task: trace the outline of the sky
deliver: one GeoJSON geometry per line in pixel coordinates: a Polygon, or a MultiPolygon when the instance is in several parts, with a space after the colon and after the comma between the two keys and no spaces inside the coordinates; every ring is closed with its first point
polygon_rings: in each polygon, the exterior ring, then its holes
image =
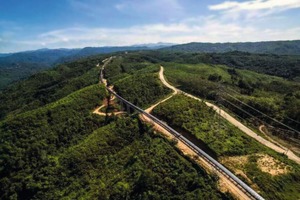
{"type": "Polygon", "coordinates": [[[80,48],[88,46],[96,47],[103,46],[120,46],[163,42],[179,44],[193,42],[235,42],[258,41],[289,40],[300,39],[300,0],[190,0],[0,0],[0,53],[13,52],[45,48],[80,48]]]}

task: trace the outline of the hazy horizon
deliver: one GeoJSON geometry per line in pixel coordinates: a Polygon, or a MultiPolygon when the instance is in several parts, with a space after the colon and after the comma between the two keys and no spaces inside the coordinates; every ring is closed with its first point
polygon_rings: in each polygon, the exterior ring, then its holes
{"type": "MultiPolygon", "coordinates": [[[[160,43],[165,44],[167,44],[163,42],[159,42],[155,43],[139,44],[128,45],[124,45],[104,46],[88,46],[82,47],[66,48],[62,47],[56,48],[50,48],[46,47],[34,49],[29,49],[20,51],[10,52],[0,52],[0,54],[11,54],[23,52],[28,52],[41,50],[45,49],[46,50],[55,50],[60,49],[71,50],[87,48],[105,48],[124,47],[135,47],[133,46],[147,47],[147,45],[155,45],[159,46],[160,43]]],[[[217,44],[236,43],[250,43],[269,42],[276,42],[295,41],[299,41],[300,39],[297,39],[293,40],[277,40],[267,41],[269,40],[263,41],[250,41],[232,42],[211,42],[193,41],[186,43],[168,43],[170,44],[169,46],[186,44],[193,43],[204,43],[217,44]]]]}

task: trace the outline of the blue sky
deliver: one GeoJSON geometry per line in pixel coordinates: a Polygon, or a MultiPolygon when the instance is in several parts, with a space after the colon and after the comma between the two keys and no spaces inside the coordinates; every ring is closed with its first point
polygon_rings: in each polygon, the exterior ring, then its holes
{"type": "Polygon", "coordinates": [[[198,0],[73,0],[0,0],[0,52],[14,52],[33,49],[46,48],[79,48],[89,46],[117,46],[147,43],[165,42],[176,43],[201,42],[229,42],[252,41],[287,40],[300,39],[300,0],[212,0],[206,1],[198,0]]]}

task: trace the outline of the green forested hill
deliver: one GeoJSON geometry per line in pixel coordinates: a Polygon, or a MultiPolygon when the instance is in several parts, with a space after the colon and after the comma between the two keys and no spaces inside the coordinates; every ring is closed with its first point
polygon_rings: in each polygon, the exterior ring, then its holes
{"type": "MultiPolygon", "coordinates": [[[[60,179],[55,181],[56,187],[52,188],[45,196],[49,198],[92,199],[182,199],[186,198],[191,199],[203,198],[208,199],[227,199],[229,198],[217,191],[214,179],[206,174],[203,170],[187,160],[178,153],[174,149],[170,143],[162,138],[155,135],[146,127],[142,126],[137,118],[126,118],[119,119],[109,125],[99,129],[94,132],[86,139],[79,144],[68,149],[62,154],[58,158],[60,165],[58,169],[62,175],[60,179]]],[[[43,197],[44,193],[40,192],[38,196],[43,197]]]]}
{"type": "Polygon", "coordinates": [[[12,198],[25,199],[32,199],[38,191],[47,190],[52,179],[59,179],[59,175],[54,174],[55,159],[51,156],[57,155],[68,147],[76,144],[90,133],[104,124],[104,119],[92,115],[90,111],[99,103],[99,100],[105,96],[104,88],[97,85],[92,85],[69,95],[57,101],[34,110],[11,116],[0,122],[0,138],[1,143],[0,148],[0,158],[1,168],[0,170],[1,198],[6,199],[12,198]]]}
{"type": "Polygon", "coordinates": [[[191,53],[179,52],[157,51],[150,52],[145,52],[140,55],[150,61],[156,63],[169,62],[193,64],[199,64],[203,63],[208,64],[217,64],[231,66],[229,67],[240,69],[246,69],[254,71],[260,73],[272,75],[281,77],[299,82],[300,78],[300,56],[289,55],[278,55],[258,54],[254,54],[242,52],[214,53],[191,53]]]}
{"type": "MultiPolygon", "coordinates": [[[[145,108],[153,103],[157,97],[161,97],[161,98],[170,93],[170,90],[162,85],[158,77],[157,73],[153,73],[151,74],[137,74],[120,80],[116,82],[115,83],[115,90],[124,98],[128,100],[134,104],[140,107],[145,108]],[[157,88],[154,90],[150,88],[152,88],[157,88]]],[[[156,72],[159,70],[159,67],[155,67],[156,72]]]]}
{"type": "MultiPolygon", "coordinates": [[[[0,199],[7,199],[202,199],[231,199],[230,195],[219,192],[216,177],[209,175],[200,167],[188,158],[180,154],[174,146],[174,141],[170,142],[159,135],[150,127],[142,123],[135,114],[130,115],[105,117],[92,114],[93,110],[102,103],[107,94],[103,86],[98,84],[100,66],[95,66],[110,55],[102,55],[59,65],[52,69],[38,73],[9,87],[0,93],[1,104],[0,139],[0,199]]],[[[256,107],[261,105],[260,109],[274,117],[287,123],[288,118],[298,119],[299,83],[282,78],[253,72],[259,69],[258,63],[251,72],[235,63],[234,68],[227,64],[226,54],[205,54],[150,52],[133,52],[126,54],[119,54],[105,67],[104,74],[110,85],[114,85],[115,91],[133,103],[144,108],[155,103],[171,93],[158,79],[159,64],[165,66],[165,74],[168,81],[183,90],[207,99],[221,103],[217,98],[228,98],[226,92],[256,107]],[[226,91],[220,96],[220,90],[226,91]]],[[[189,132],[205,142],[218,158],[234,156],[249,156],[249,162],[242,167],[249,179],[239,178],[262,189],[263,197],[279,199],[292,199],[298,196],[299,167],[282,155],[274,153],[246,136],[229,124],[222,121],[219,127],[214,121],[216,117],[213,112],[203,105],[176,95],[153,111],[175,128],[189,132]],[[267,154],[290,166],[290,173],[274,177],[260,171],[256,164],[260,153],[267,154]]],[[[237,52],[228,54],[242,62],[241,66],[250,61],[244,58],[248,56],[252,59],[262,59],[266,65],[261,72],[279,69],[279,74],[284,74],[279,67],[267,65],[271,59],[280,66],[290,62],[297,62],[298,57],[262,55],[255,55],[237,52]],[[282,63],[276,62],[282,57],[282,63]]],[[[289,65],[288,70],[295,69],[289,65]]],[[[241,113],[232,111],[238,115],[241,113]]]]}
{"type": "Polygon", "coordinates": [[[145,46],[141,46],[137,47],[133,46],[125,46],[123,47],[87,47],[80,49],[42,49],[8,54],[4,54],[0,55],[0,90],[4,89],[11,83],[18,80],[26,78],[40,71],[51,68],[56,64],[60,63],[64,63],[74,61],[83,58],[100,54],[105,54],[122,51],[136,51],[138,50],[149,49],[145,46]]]}
{"type": "MultiPolygon", "coordinates": [[[[224,194],[218,191],[216,178],[207,174],[203,169],[176,150],[173,143],[163,138],[143,123],[135,115],[129,116],[105,118],[91,113],[99,105],[107,94],[102,85],[98,85],[99,69],[94,65],[104,59],[101,57],[66,64],[45,72],[39,73],[11,87],[5,94],[5,106],[1,108],[3,118],[0,124],[0,199],[165,199],[232,199],[229,194],[224,194]]],[[[146,77],[153,78],[150,88],[145,85],[134,88],[137,100],[143,90],[148,92],[141,97],[147,104],[155,102],[170,91],[162,88],[153,75],[158,68],[146,62],[140,65],[135,55],[123,57],[118,57],[115,62],[110,63],[106,72],[116,81],[131,87],[136,84],[140,84],[144,80],[137,77],[137,69],[142,70],[146,77]],[[112,73],[118,71],[114,66],[121,69],[120,73],[112,73]]],[[[124,88],[118,87],[119,92],[125,93],[124,88]]]]}
{"type": "MultiPolygon", "coordinates": [[[[296,163],[292,162],[283,155],[273,151],[242,132],[227,121],[222,118],[218,118],[216,112],[203,103],[183,95],[179,96],[175,96],[169,100],[161,104],[153,110],[153,114],[167,122],[171,126],[196,137],[199,140],[205,143],[216,156],[218,160],[222,160],[222,158],[231,158],[237,157],[238,159],[233,161],[232,165],[224,165],[235,172],[240,178],[250,185],[254,186],[254,182],[258,188],[255,188],[260,191],[263,197],[267,199],[281,199],[292,200],[300,198],[300,189],[299,184],[300,178],[300,166],[296,163]],[[261,155],[269,155],[283,163],[280,168],[284,168],[284,165],[288,165],[293,169],[286,173],[274,176],[268,171],[262,170],[257,163],[261,155]],[[243,161],[243,157],[247,156],[246,161],[243,161]]],[[[267,162],[266,166],[270,169],[272,168],[272,164],[267,162]]],[[[279,162],[275,165],[280,165],[279,162]]]]}
{"type": "Polygon", "coordinates": [[[269,54],[288,55],[300,55],[300,40],[296,40],[292,41],[279,41],[257,42],[248,42],[226,43],[199,43],[195,42],[186,44],[176,45],[169,47],[164,48],[163,50],[170,51],[196,52],[205,52],[210,53],[212,52],[219,53],[235,51],[239,51],[253,53],[265,53],[269,54]]]}
{"type": "Polygon", "coordinates": [[[80,60],[69,63],[59,65],[53,69],[44,71],[36,74],[23,81],[17,83],[0,92],[0,99],[1,103],[0,108],[0,118],[2,118],[8,113],[12,111],[15,113],[36,108],[59,99],[79,89],[98,82],[98,78],[99,70],[96,66],[105,56],[97,56],[92,58],[80,60]]]}
{"type": "MultiPolygon", "coordinates": [[[[236,100],[237,99],[288,125],[300,131],[299,123],[296,122],[300,120],[300,95],[299,97],[300,85],[298,82],[289,81],[279,77],[256,73],[252,71],[245,70],[233,69],[223,65],[191,64],[165,63],[165,74],[169,81],[184,91],[194,94],[202,98],[221,103],[247,121],[256,122],[253,124],[262,124],[262,121],[284,129],[286,128],[275,122],[236,100]],[[237,108],[241,108],[250,114],[250,115],[244,112],[237,108]],[[239,107],[235,107],[229,103],[232,103],[239,107]],[[256,118],[251,116],[252,113],[256,118]]],[[[300,137],[296,134],[291,133],[287,134],[282,130],[275,133],[273,133],[282,137],[300,137]]]]}
{"type": "Polygon", "coordinates": [[[13,53],[6,56],[0,57],[0,90],[4,89],[11,83],[30,76],[38,72],[49,68],[60,58],[72,55],[79,50],[73,49],[41,49],[41,50],[21,52],[17,53],[13,53]]]}
{"type": "MultiPolygon", "coordinates": [[[[61,63],[73,61],[82,58],[99,54],[126,51],[134,51],[154,49],[161,48],[158,46],[153,48],[145,46],[125,46],[123,47],[88,47],[81,49],[42,49],[34,51],[30,51],[0,55],[0,90],[6,88],[8,84],[30,76],[31,75],[39,71],[47,69],[51,67],[56,63],[61,63]]],[[[193,43],[178,45],[162,48],[162,51],[171,52],[182,52],[205,53],[221,53],[238,51],[259,54],[291,55],[300,55],[300,40],[295,40],[293,41],[281,41],[259,42],[233,43],[193,43]]],[[[260,59],[254,63],[260,63],[264,60],[260,59]]],[[[237,64],[240,62],[235,62],[231,64],[237,64]]],[[[289,76],[288,72],[285,76],[289,76]]],[[[253,58],[252,62],[256,60],[253,58]]]]}

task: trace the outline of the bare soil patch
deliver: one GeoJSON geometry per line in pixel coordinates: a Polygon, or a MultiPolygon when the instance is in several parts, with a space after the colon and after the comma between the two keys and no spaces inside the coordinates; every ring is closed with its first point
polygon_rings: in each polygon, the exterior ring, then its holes
{"type": "Polygon", "coordinates": [[[271,174],[273,176],[290,173],[291,167],[281,162],[270,156],[266,154],[258,154],[259,158],[258,157],[257,163],[258,167],[262,170],[261,171],[271,174]]]}
{"type": "Polygon", "coordinates": [[[249,155],[245,155],[243,156],[238,156],[226,157],[222,157],[220,160],[220,162],[233,171],[235,174],[240,176],[247,180],[247,181],[253,189],[257,190],[258,192],[259,188],[255,183],[253,183],[249,178],[244,171],[245,166],[248,162],[249,155]]]}

